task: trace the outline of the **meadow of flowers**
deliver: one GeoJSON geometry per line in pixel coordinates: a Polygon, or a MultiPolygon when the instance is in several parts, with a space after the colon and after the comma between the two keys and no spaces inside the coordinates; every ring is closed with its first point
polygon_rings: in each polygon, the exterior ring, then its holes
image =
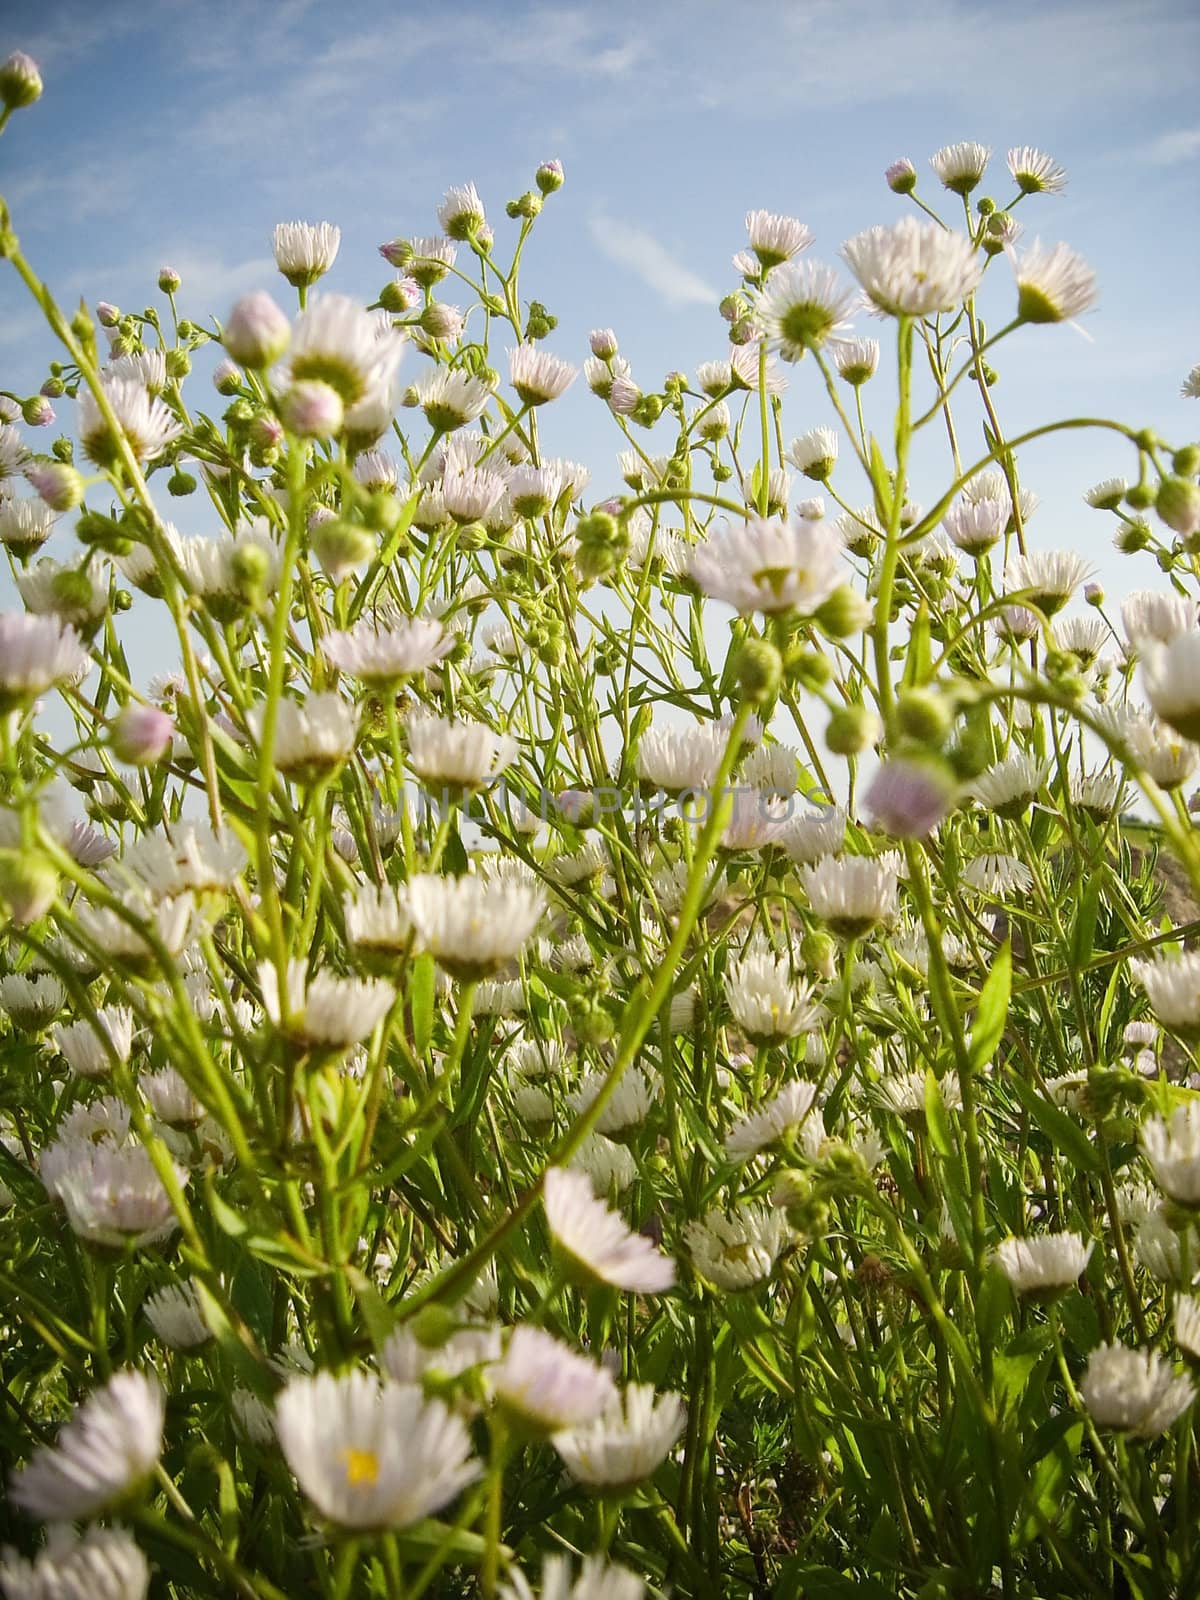
{"type": "MultiPolygon", "coordinates": [[[[434,233],[384,242],[384,284],[369,307],[337,292],[338,227],[293,221],[274,230],[279,282],[210,315],[165,266],[151,306],[59,308],[0,201],[0,271],[45,313],[49,372],[39,394],[0,393],[0,532],[15,597],[0,619],[0,1591],[10,1600],[467,1596],[607,1600],[663,1595],[888,1600],[1185,1600],[1200,1593],[1194,1367],[1200,1364],[1200,1108],[1191,1049],[1200,1032],[1200,852],[1186,797],[1200,758],[1200,447],[1104,417],[1014,421],[997,390],[1005,340],[1052,340],[1096,301],[1095,276],[1067,244],[1042,245],[1065,174],[1042,151],[959,144],[887,170],[893,216],[836,248],[791,217],[751,211],[711,360],[645,389],[606,329],[581,363],[519,279],[522,251],[565,177],[549,160],[493,228],[473,184],[446,193],[434,233]],[[1042,533],[1019,447],[1079,427],[1103,437],[1113,476],[1079,491],[1129,564],[1129,594],[1110,605],[1083,558],[1042,533]],[[589,467],[554,454],[554,401],[582,380],[615,447],[589,467]],[[131,630],[159,630],[164,671],[138,682],[125,655],[131,630]],[[788,374],[819,372],[826,414],[789,421],[788,374]],[[916,444],[932,437],[941,478],[909,470],[916,444]]],[[[0,68],[9,153],[42,83],[20,53],[0,68]]]]}

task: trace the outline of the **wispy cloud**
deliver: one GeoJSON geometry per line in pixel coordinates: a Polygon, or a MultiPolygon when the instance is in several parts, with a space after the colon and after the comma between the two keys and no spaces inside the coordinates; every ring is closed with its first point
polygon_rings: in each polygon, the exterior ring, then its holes
{"type": "Polygon", "coordinates": [[[601,252],[610,260],[635,274],[670,307],[677,308],[696,303],[713,304],[720,294],[685,263],[673,256],[658,239],[644,229],[603,216],[596,216],[589,223],[590,232],[601,252]]]}
{"type": "Polygon", "coordinates": [[[1163,166],[1179,165],[1200,157],[1200,126],[1173,131],[1163,134],[1148,145],[1145,151],[1145,158],[1153,164],[1163,166]]]}

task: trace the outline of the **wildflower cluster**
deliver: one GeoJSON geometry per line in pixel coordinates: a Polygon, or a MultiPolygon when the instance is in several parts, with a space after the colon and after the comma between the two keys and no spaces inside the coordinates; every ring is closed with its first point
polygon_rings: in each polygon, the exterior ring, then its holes
{"type": "MultiPolygon", "coordinates": [[[[1193,952],[1200,860],[1185,793],[1200,761],[1200,449],[1104,422],[1114,475],[1084,492],[1122,550],[1150,552],[1160,577],[1110,608],[1082,557],[1043,542],[1016,445],[996,399],[996,348],[1090,309],[1095,279],[1067,245],[1019,247],[1019,216],[1066,181],[1042,151],[1010,151],[1007,207],[974,200],[991,152],[963,143],[933,156],[946,219],[901,161],[886,182],[917,209],[828,251],[797,218],[751,211],[712,359],[653,386],[600,328],[581,362],[517,281],[523,242],[565,175],[548,160],[496,230],[473,183],[447,192],[433,233],[383,243],[389,275],[369,307],[336,291],[339,227],[293,220],[274,230],[279,279],[205,323],[176,272],[160,271],[161,309],[60,313],[3,217],[7,282],[30,287],[61,346],[42,396],[0,395],[0,529],[19,603],[0,616],[1,1345],[5,1391],[4,1595],[493,1596],[634,1600],[640,1595],[1145,1596],[1198,1592],[1192,1369],[1200,1360],[1194,1221],[1200,1208],[1200,957],[1193,952]],[[580,373],[621,452],[591,471],[553,454],[554,406],[580,373]],[[145,684],[130,676],[122,635],[157,628],[166,670],[145,684]],[[825,403],[788,442],[789,381],[801,366],[825,403]],[[915,481],[909,447],[926,430],[945,438],[941,481],[915,481]],[[192,366],[210,368],[219,403],[206,408],[192,366]],[[54,397],[74,428],[50,439],[54,397]]],[[[16,55],[0,71],[1,124],[41,92],[36,67],[16,55]]]]}

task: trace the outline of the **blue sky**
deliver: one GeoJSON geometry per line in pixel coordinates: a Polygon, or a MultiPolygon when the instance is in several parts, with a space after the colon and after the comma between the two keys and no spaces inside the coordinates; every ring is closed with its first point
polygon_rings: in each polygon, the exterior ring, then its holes
{"type": "MultiPolygon", "coordinates": [[[[728,258],[744,244],[743,213],[757,206],[801,216],[817,235],[811,255],[834,262],[845,237],[904,211],[880,176],[889,160],[908,154],[930,199],[944,199],[927,169],[929,153],[958,138],[994,145],[996,199],[1008,196],[1003,151],[1026,142],[1049,150],[1069,171],[1068,192],[1023,205],[1027,236],[1071,243],[1099,272],[1101,305],[1085,320],[1091,343],[1070,328],[1027,329],[1001,353],[997,409],[1009,429],[1077,412],[1114,415],[1183,441],[1200,431],[1200,406],[1179,398],[1179,383],[1200,354],[1195,288],[1200,14],[1169,0],[974,5],[942,0],[796,0],[792,3],[376,4],[6,0],[0,50],[24,48],[41,63],[47,92],[0,140],[0,183],[26,251],[66,302],[104,298],[137,308],[152,300],[160,261],[181,271],[184,315],[224,314],[239,291],[264,285],[287,296],[269,255],[272,224],[294,217],[337,221],[344,241],[329,287],[371,299],[389,273],[375,249],[385,237],[436,230],[434,207],[447,185],[474,179],[503,238],[503,203],[529,186],[538,161],[562,158],[568,185],[549,202],[528,251],[522,286],[561,318],[550,347],[581,360],[590,326],[613,324],[644,388],[726,351],[715,299],[737,284],[728,258]]],[[[1113,589],[1154,583],[1153,565],[1120,561],[1108,551],[1108,521],[1079,502],[1090,482],[1133,465],[1101,437],[1076,435],[1028,453],[1023,478],[1043,496],[1033,543],[1086,549],[1113,589]]],[[[597,494],[619,487],[614,460],[621,438],[581,383],[547,417],[551,450],[589,461],[597,494]]],[[[13,274],[0,273],[0,387],[32,392],[52,351],[13,274]]],[[[828,420],[808,362],[793,370],[786,420],[789,435],[828,420]]],[[[198,497],[172,508],[185,532],[212,526],[198,497]]],[[[914,496],[928,504],[945,486],[932,454],[914,496]]],[[[1006,263],[998,262],[996,316],[1012,303],[1006,263]]],[[[886,430],[890,395],[880,394],[876,425],[886,430]]]]}

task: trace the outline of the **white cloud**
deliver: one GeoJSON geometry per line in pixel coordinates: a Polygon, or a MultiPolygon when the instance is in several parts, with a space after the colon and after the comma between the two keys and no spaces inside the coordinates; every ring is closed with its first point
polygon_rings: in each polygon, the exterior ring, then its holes
{"type": "Polygon", "coordinates": [[[634,273],[668,305],[675,308],[697,303],[714,304],[720,295],[688,266],[678,260],[650,233],[640,228],[605,217],[594,217],[589,224],[590,233],[603,254],[610,260],[634,273]]]}
{"type": "Polygon", "coordinates": [[[1154,164],[1165,166],[1183,164],[1200,156],[1200,126],[1187,129],[1178,129],[1162,135],[1151,143],[1146,150],[1146,159],[1154,164]]]}

